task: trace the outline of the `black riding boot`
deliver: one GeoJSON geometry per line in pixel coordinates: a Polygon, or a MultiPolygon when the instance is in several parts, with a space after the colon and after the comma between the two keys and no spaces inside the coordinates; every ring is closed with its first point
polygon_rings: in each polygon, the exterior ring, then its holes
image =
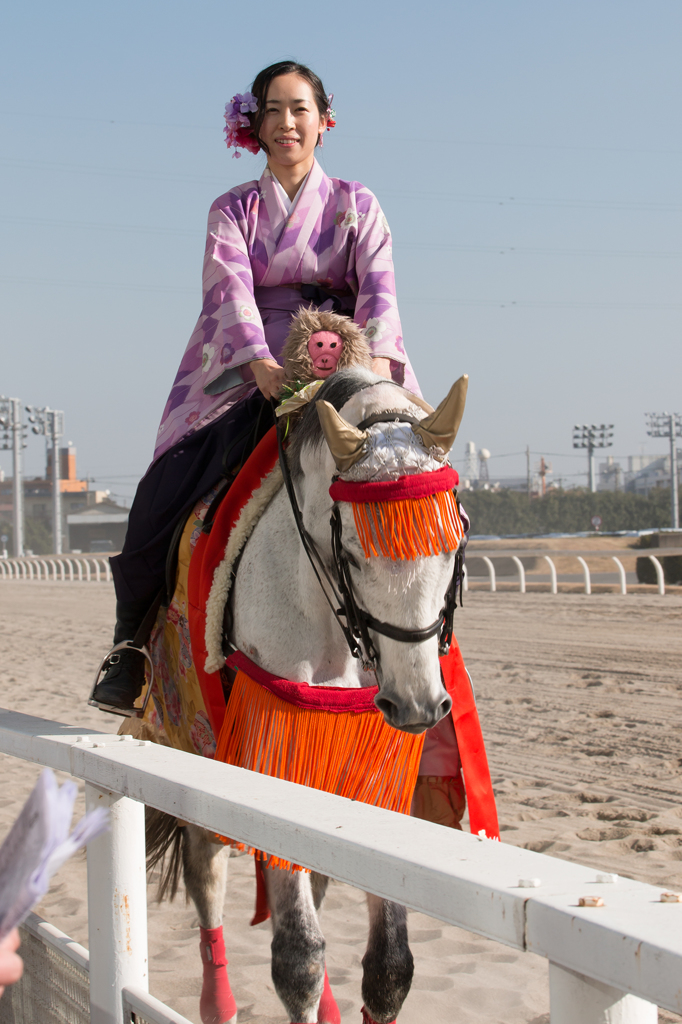
{"type": "MultiPolygon", "coordinates": [[[[104,674],[92,693],[89,703],[103,710],[117,713],[130,714],[136,701],[140,694],[145,680],[145,656],[137,650],[124,648],[109,655],[103,667],[104,674]]],[[[152,604],[153,596],[129,602],[116,601],[117,620],[114,635],[114,646],[126,640],[132,641],[152,604]]]]}

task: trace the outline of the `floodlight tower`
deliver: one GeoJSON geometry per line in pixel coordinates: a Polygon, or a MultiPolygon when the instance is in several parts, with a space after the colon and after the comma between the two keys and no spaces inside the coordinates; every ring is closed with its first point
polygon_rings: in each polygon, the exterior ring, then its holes
{"type": "Polygon", "coordinates": [[[663,412],[665,413],[647,413],[648,423],[647,435],[654,437],[666,437],[670,439],[671,487],[671,524],[673,528],[679,529],[679,500],[677,454],[677,447],[676,438],[682,435],[682,418],[681,414],[663,412]]]}
{"type": "Polygon", "coordinates": [[[589,488],[592,493],[597,491],[596,482],[594,454],[595,449],[602,449],[612,446],[613,424],[589,425],[574,425],[573,432],[573,448],[588,449],[588,468],[589,488]]]}
{"type": "Polygon", "coordinates": [[[51,467],[52,485],[52,509],[54,554],[62,554],[61,492],[60,487],[59,440],[64,433],[64,411],[53,410],[48,407],[38,408],[31,406],[25,406],[26,410],[29,414],[28,419],[32,426],[33,433],[37,435],[41,434],[51,439],[52,463],[51,467]]]}
{"type": "Polygon", "coordinates": [[[479,473],[479,480],[489,481],[489,473],[488,460],[490,459],[491,455],[490,451],[485,448],[481,448],[478,452],[479,466],[480,464],[479,473]]]}
{"type": "Polygon", "coordinates": [[[0,395],[0,427],[3,432],[0,450],[12,450],[13,454],[13,552],[15,557],[22,557],[24,553],[24,523],[23,506],[22,449],[26,447],[25,436],[26,427],[22,423],[22,415],[21,400],[17,398],[8,398],[0,395]]]}
{"type": "Polygon", "coordinates": [[[478,463],[475,443],[470,441],[465,444],[465,455],[464,476],[473,482],[478,479],[478,463]]]}

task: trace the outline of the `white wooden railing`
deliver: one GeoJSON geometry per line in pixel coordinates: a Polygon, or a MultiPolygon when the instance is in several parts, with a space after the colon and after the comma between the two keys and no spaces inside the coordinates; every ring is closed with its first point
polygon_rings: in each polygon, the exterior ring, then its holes
{"type": "Polygon", "coordinates": [[[662,901],[660,888],[602,873],[583,866],[450,829],[125,736],[83,732],[71,726],[0,710],[0,751],[68,773],[86,782],[86,805],[110,808],[112,829],[88,848],[88,903],[92,1024],[124,1024],[126,991],[144,993],[148,987],[144,825],[144,804],[296,862],[352,885],[515,948],[534,952],[549,960],[551,1024],[657,1024],[657,1005],[682,1014],[682,904],[662,901]],[[604,906],[579,906],[580,898],[601,896],[604,906]]]}
{"type": "Polygon", "coordinates": [[[61,555],[29,556],[17,558],[0,558],[0,579],[48,580],[67,582],[81,581],[110,582],[112,578],[108,558],[91,555],[61,555]]]}

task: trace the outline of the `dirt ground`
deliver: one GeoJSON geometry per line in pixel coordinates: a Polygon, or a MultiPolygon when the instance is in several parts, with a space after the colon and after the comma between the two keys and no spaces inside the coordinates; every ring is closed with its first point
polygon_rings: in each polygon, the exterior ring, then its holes
{"type": "MultiPolygon", "coordinates": [[[[475,688],[506,842],[671,888],[682,889],[682,672],[682,596],[646,594],[526,594],[471,591],[456,618],[456,630],[475,688]]],[[[0,581],[0,681],[4,707],[96,730],[115,732],[119,721],[85,706],[93,672],[110,640],[114,602],[111,585],[0,581]]],[[[547,963],[415,913],[410,915],[410,937],[416,963],[415,984],[400,1016],[401,1024],[497,1022],[504,1024],[548,1024],[547,963]]],[[[254,896],[252,861],[247,856],[231,859],[225,926],[231,979],[240,1010],[240,1023],[284,1024],[285,1018],[269,977],[269,926],[248,927],[254,896]]],[[[150,893],[149,926],[151,991],[197,1024],[200,977],[197,924],[193,910],[179,897],[173,906],[153,904],[150,893]]],[[[330,978],[345,1021],[359,1021],[361,960],[367,935],[362,893],[333,882],[323,912],[330,978]]],[[[84,856],[77,857],[61,871],[37,912],[87,946],[84,856]]],[[[0,837],[4,836],[38,775],[37,767],[0,754],[3,788],[0,798],[0,837]]],[[[661,1011],[660,1021],[678,1021],[682,1018],[661,1011]]]]}

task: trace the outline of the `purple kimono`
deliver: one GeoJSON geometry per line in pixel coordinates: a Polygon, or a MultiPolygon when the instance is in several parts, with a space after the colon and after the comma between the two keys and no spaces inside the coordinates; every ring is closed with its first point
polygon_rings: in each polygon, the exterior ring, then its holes
{"type": "Polygon", "coordinates": [[[203,275],[203,309],[180,366],[159,427],[155,459],[185,436],[225,412],[255,387],[248,362],[262,357],[280,361],[292,314],[308,302],[301,297],[300,285],[316,285],[330,292],[349,295],[350,311],[367,336],[374,356],[390,358],[393,379],[419,395],[419,387],[404,349],[396,300],[390,229],[377,200],[362,184],[326,177],[316,160],[289,214],[268,168],[259,179],[234,188],[216,200],[210,209],[203,275]]]}

